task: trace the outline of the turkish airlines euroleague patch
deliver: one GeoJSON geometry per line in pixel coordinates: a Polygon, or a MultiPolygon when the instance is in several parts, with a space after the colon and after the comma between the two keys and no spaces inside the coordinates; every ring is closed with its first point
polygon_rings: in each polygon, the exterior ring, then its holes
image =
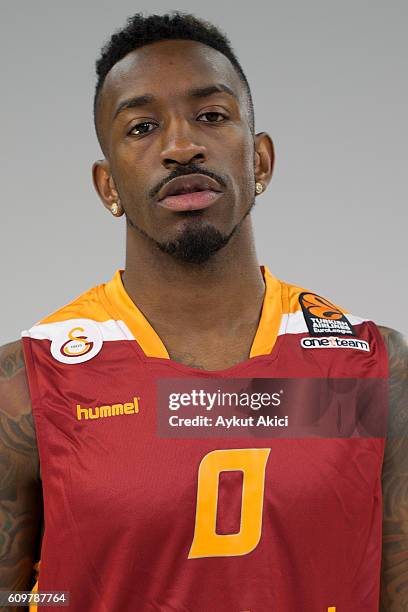
{"type": "Polygon", "coordinates": [[[331,336],[335,335],[348,336],[357,336],[356,332],[344,314],[333,304],[326,299],[316,294],[307,292],[304,292],[299,295],[299,300],[310,335],[319,336],[331,336]]]}

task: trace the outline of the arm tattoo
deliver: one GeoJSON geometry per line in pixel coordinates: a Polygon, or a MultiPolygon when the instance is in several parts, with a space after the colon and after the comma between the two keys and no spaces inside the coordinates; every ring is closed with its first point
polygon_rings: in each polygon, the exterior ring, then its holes
{"type": "Polygon", "coordinates": [[[382,476],[383,504],[383,541],[381,583],[381,612],[401,612],[408,611],[408,342],[400,333],[388,328],[380,328],[388,349],[389,371],[389,422],[382,476]]]}
{"type": "MultiPolygon", "coordinates": [[[[30,404],[21,344],[17,342],[0,348],[0,588],[11,590],[29,590],[32,586],[32,569],[35,546],[41,514],[41,489],[39,477],[39,467],[36,438],[30,404]]],[[[5,608],[10,612],[11,607],[5,608]]]]}

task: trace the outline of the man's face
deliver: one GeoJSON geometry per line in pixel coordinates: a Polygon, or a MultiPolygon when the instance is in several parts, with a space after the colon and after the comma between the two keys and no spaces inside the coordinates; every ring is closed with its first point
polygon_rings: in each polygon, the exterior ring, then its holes
{"type": "Polygon", "coordinates": [[[184,261],[203,263],[227,243],[254,203],[255,184],[254,171],[254,138],[250,129],[247,92],[235,69],[224,55],[205,45],[191,41],[175,40],[151,44],[131,52],[111,69],[104,83],[99,118],[99,128],[113,181],[130,225],[155,242],[160,249],[184,261]],[[218,193],[162,199],[163,192],[170,180],[182,175],[197,179],[197,174],[204,174],[209,180],[210,188],[218,193]],[[164,207],[165,203],[169,205],[198,204],[199,209],[182,211],[164,207]],[[200,207],[202,201],[212,204],[204,209],[200,207]]]}

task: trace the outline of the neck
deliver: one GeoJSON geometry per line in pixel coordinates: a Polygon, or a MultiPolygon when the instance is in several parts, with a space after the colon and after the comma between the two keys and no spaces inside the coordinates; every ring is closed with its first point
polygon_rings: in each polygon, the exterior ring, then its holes
{"type": "Polygon", "coordinates": [[[238,233],[234,234],[226,246],[213,256],[208,263],[199,265],[185,264],[162,252],[149,240],[128,225],[127,234],[126,265],[123,280],[126,292],[153,325],[158,324],[163,328],[183,330],[187,329],[205,332],[206,330],[231,331],[243,324],[250,324],[259,319],[265,288],[254,245],[251,221],[247,216],[238,233]]]}

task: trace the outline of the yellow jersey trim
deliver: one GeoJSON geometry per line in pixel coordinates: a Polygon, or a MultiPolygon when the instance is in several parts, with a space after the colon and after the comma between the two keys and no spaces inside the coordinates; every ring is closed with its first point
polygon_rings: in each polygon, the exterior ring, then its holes
{"type": "MultiPolygon", "coordinates": [[[[122,270],[118,270],[110,281],[101,287],[101,301],[107,300],[116,311],[118,318],[124,321],[139,344],[146,356],[170,359],[167,349],[158,334],[148,320],[126,292],[122,279],[122,270]]],[[[265,283],[265,293],[259,323],[250,351],[250,358],[268,354],[272,351],[278,335],[282,314],[282,287],[280,282],[269,270],[265,265],[260,267],[265,283]]]]}

